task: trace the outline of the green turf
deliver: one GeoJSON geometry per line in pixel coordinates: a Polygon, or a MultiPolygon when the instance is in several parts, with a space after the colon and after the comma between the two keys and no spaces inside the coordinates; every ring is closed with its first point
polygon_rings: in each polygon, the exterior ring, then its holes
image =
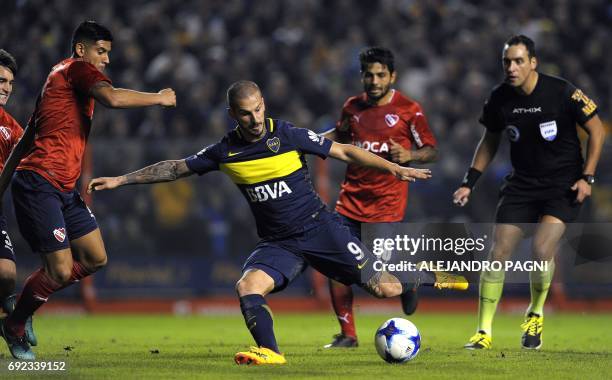
{"type": "MultiPolygon", "coordinates": [[[[233,353],[251,345],[251,339],[240,316],[173,317],[169,316],[48,316],[35,318],[35,327],[41,344],[35,348],[39,360],[67,361],[68,370],[54,377],[61,378],[167,379],[174,378],[209,378],[214,379],[277,378],[442,379],[472,378],[517,379],[609,378],[612,368],[612,315],[547,314],[545,321],[544,348],[538,352],[520,350],[520,315],[499,315],[495,322],[494,349],[484,352],[471,352],[461,348],[473,331],[475,316],[466,314],[420,314],[410,318],[420,329],[422,336],[422,350],[414,361],[401,365],[389,365],[378,358],[373,345],[373,333],[378,325],[388,318],[399,315],[358,315],[358,326],[361,346],[357,349],[325,350],[321,348],[336,331],[336,323],[331,314],[310,314],[302,315],[280,314],[275,319],[278,341],[288,360],[288,365],[271,367],[238,367],[233,362],[233,353]]],[[[0,350],[0,378],[5,378],[9,352],[3,346],[0,350]]],[[[11,373],[12,378],[21,378],[19,374],[11,373]]],[[[54,375],[47,372],[46,377],[54,375]]]]}

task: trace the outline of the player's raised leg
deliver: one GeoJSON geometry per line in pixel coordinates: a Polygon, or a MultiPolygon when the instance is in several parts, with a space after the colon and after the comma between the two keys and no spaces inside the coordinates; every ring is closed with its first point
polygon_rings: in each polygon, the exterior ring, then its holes
{"type": "MultiPolygon", "coordinates": [[[[463,348],[470,349],[487,349],[491,348],[492,342],[492,323],[496,310],[497,306],[502,295],[505,276],[505,272],[502,270],[498,271],[483,271],[480,277],[478,323],[477,331],[463,348]]],[[[504,261],[509,260],[517,245],[523,237],[523,233],[519,226],[508,224],[499,224],[495,226],[494,237],[494,242],[489,257],[490,261],[504,261]]]]}

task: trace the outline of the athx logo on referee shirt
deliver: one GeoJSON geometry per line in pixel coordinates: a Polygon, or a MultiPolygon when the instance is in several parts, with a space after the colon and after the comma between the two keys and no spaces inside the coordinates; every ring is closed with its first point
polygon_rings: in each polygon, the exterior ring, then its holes
{"type": "Polygon", "coordinates": [[[542,107],[533,107],[529,108],[514,108],[512,112],[514,114],[519,113],[517,114],[534,113],[542,112],[542,107]]]}

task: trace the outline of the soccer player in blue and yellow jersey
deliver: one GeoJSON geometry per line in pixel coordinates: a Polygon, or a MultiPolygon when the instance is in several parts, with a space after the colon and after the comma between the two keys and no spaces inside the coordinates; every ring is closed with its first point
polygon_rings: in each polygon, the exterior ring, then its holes
{"type": "Polygon", "coordinates": [[[328,277],[345,284],[358,284],[377,297],[390,297],[399,295],[404,291],[412,291],[413,283],[452,289],[467,289],[467,283],[464,278],[440,272],[408,272],[394,275],[373,269],[376,259],[342,223],[337,215],[327,210],[315,191],[310,180],[303,154],[314,154],[324,158],[329,156],[349,163],[372,167],[389,173],[404,181],[430,178],[430,170],[402,167],[353,145],[335,143],[307,129],[297,128],[285,121],[265,117],[264,99],[257,85],[249,81],[238,81],[230,87],[227,93],[230,116],[239,124],[219,142],[186,159],[163,161],[126,175],[93,179],[88,186],[88,191],[111,189],[123,185],[171,181],[194,174],[203,174],[216,170],[226,173],[239,188],[248,202],[255,217],[260,241],[244,264],[243,273],[236,287],[245,321],[258,346],[235,355],[236,364],[285,364],[285,356],[279,352],[274,333],[272,317],[264,296],[283,289],[309,265],[328,277]]]}

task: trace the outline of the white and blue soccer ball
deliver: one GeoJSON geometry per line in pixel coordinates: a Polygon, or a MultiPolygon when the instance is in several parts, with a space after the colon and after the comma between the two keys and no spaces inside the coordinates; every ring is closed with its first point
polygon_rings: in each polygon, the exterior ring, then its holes
{"type": "Polygon", "coordinates": [[[421,339],[420,334],[416,326],[411,322],[405,319],[399,318],[392,318],[383,323],[377,330],[375,336],[375,344],[378,354],[386,361],[390,363],[403,363],[414,359],[418,354],[421,344],[421,339]]]}

